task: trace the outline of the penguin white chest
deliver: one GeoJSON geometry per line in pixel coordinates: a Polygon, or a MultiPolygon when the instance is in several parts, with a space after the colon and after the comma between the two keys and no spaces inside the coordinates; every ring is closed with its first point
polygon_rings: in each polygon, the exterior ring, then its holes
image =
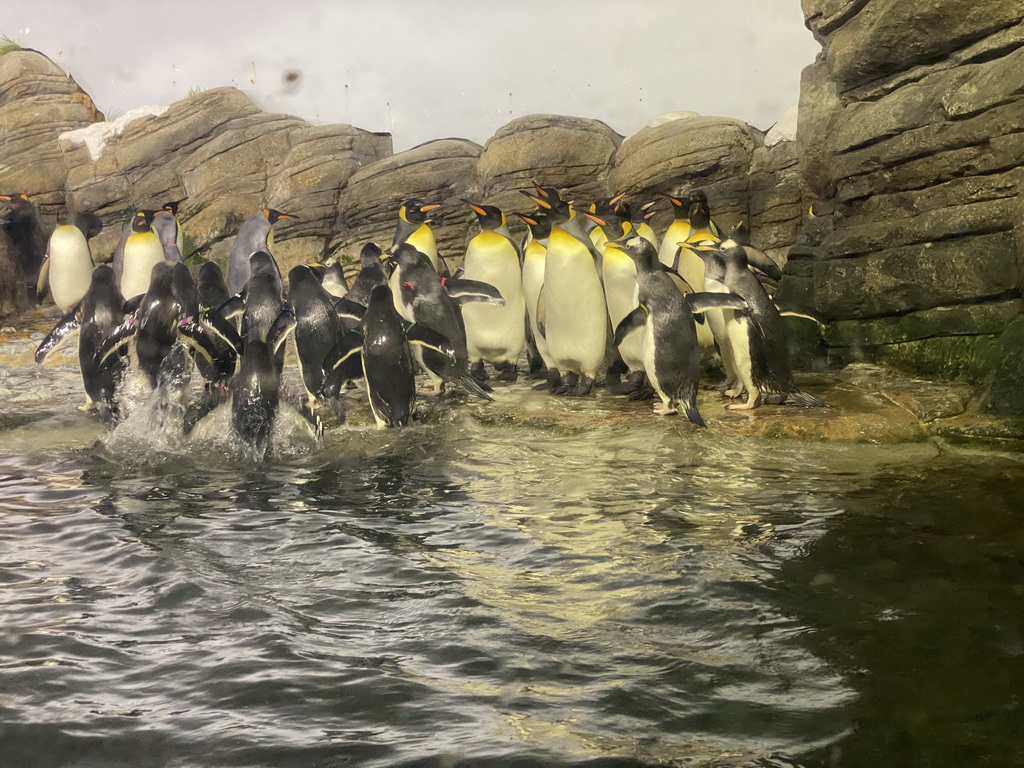
{"type": "Polygon", "coordinates": [[[126,242],[124,249],[124,259],[120,285],[122,295],[127,299],[145,293],[148,289],[153,266],[164,261],[164,251],[161,243],[154,232],[147,233],[133,233],[126,242]]]}
{"type": "Polygon", "coordinates": [[[517,252],[510,241],[498,233],[488,231],[480,234],[470,242],[464,262],[464,275],[466,279],[478,280],[496,287],[505,302],[504,306],[481,303],[470,303],[462,308],[466,331],[469,356],[471,361],[483,359],[492,362],[516,362],[525,343],[525,301],[517,252]]]}
{"type": "Polygon", "coordinates": [[[54,301],[63,312],[67,312],[79,302],[87,291],[91,281],[93,264],[88,243],[84,235],[77,226],[65,225],[55,228],[49,243],[49,285],[54,301]]]}
{"type": "Polygon", "coordinates": [[[608,321],[603,289],[592,257],[585,245],[559,228],[554,228],[550,236],[545,269],[544,299],[548,348],[555,365],[560,371],[580,373],[595,378],[605,359],[608,321]]]}

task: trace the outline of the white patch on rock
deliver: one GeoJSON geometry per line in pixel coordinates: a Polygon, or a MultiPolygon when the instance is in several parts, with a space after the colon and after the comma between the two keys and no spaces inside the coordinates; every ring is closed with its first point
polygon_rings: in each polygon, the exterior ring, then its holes
{"type": "Polygon", "coordinates": [[[59,135],[59,139],[75,143],[83,143],[87,146],[91,159],[95,162],[102,156],[106,143],[111,137],[120,135],[130,123],[143,118],[160,116],[168,110],[168,106],[147,105],[130,110],[112,121],[98,122],[82,128],[65,132],[59,135]]]}
{"type": "Polygon", "coordinates": [[[700,113],[693,111],[675,111],[663,113],[651,119],[644,124],[643,128],[653,128],[671,122],[678,120],[684,120],[693,119],[701,117],[700,113]]]}
{"type": "Polygon", "coordinates": [[[771,147],[783,141],[793,141],[796,139],[798,119],[798,108],[795,104],[787,110],[783,115],[769,130],[765,138],[765,147],[771,147]]]}

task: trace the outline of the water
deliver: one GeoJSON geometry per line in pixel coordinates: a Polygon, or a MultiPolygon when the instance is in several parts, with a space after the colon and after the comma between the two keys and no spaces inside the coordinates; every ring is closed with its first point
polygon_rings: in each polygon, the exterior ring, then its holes
{"type": "Polygon", "coordinates": [[[1024,764],[1020,698],[1024,689],[1024,535],[1020,521],[1024,466],[1017,457],[921,444],[892,447],[742,438],[654,417],[604,394],[584,401],[554,401],[518,385],[500,391],[513,410],[475,403],[437,408],[420,426],[393,432],[330,425],[321,447],[296,432],[278,436],[279,458],[258,465],[219,440],[216,428],[187,444],[131,426],[110,434],[73,408],[80,398],[70,373],[25,370],[3,384],[12,393],[0,413],[0,606],[0,766],[81,766],[943,766],[1024,764]],[[48,383],[46,396],[29,397],[33,375],[48,383]]]}

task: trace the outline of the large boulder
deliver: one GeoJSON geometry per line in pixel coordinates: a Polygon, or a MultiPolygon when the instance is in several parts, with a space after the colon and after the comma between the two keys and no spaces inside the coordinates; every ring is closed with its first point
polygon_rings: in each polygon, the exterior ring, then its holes
{"type": "MultiPolygon", "coordinates": [[[[616,154],[608,182],[611,190],[628,190],[635,199],[652,199],[668,195],[684,195],[692,187],[702,187],[707,194],[715,218],[721,225],[730,226],[738,220],[749,216],[748,176],[756,148],[763,147],[764,135],[742,121],[718,117],[684,116],[667,122],[656,121],[626,138],[616,154]]],[[[654,220],[656,228],[666,229],[672,218],[669,206],[665,206],[654,220]]]]}
{"type": "Polygon", "coordinates": [[[536,114],[516,119],[501,127],[486,143],[477,167],[477,197],[504,210],[527,210],[533,207],[519,192],[532,191],[535,185],[557,187],[569,199],[588,201],[609,195],[608,174],[614,156],[623,138],[606,124],[598,120],[560,115],[536,114]]]}
{"type": "Polygon", "coordinates": [[[417,197],[428,203],[441,204],[441,208],[431,213],[432,225],[440,254],[454,265],[462,258],[466,231],[472,212],[460,199],[468,196],[475,183],[477,162],[483,149],[479,144],[463,139],[444,139],[429,142],[366,165],[353,174],[338,198],[338,228],[329,248],[345,261],[355,261],[364,242],[375,241],[385,250],[391,245],[400,205],[407,200],[417,197]]]}
{"type": "Polygon", "coordinates": [[[57,137],[63,132],[104,120],[92,100],[71,77],[47,57],[35,51],[22,50],[0,55],[0,168],[4,192],[20,192],[28,195],[36,205],[53,214],[63,204],[66,170],[57,137]]]}
{"type": "Polygon", "coordinates": [[[184,198],[179,214],[189,250],[223,261],[240,223],[267,205],[302,217],[297,221],[283,220],[276,230],[279,241],[303,237],[305,245],[293,257],[298,260],[320,258],[335,227],[336,199],[338,191],[357,168],[391,152],[390,137],[343,125],[313,127],[297,117],[264,113],[236,88],[215,88],[163,107],[139,108],[123,115],[118,120],[63,134],[60,142],[67,158],[67,203],[76,208],[97,211],[108,226],[95,249],[99,255],[111,253],[131,209],[184,198]]]}

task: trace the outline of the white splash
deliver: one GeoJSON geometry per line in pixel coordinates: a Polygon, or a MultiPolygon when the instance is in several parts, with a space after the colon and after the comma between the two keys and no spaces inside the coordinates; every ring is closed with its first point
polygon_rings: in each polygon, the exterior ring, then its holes
{"type": "Polygon", "coordinates": [[[160,116],[168,110],[168,106],[147,105],[130,110],[112,121],[97,122],[83,128],[77,129],[60,134],[59,138],[75,143],[84,143],[88,148],[91,158],[95,163],[102,155],[107,141],[112,137],[121,135],[129,123],[143,118],[160,116]]]}
{"type": "Polygon", "coordinates": [[[783,141],[792,141],[796,140],[798,120],[798,107],[795,105],[790,107],[768,132],[765,138],[765,147],[771,147],[783,141]]]}

